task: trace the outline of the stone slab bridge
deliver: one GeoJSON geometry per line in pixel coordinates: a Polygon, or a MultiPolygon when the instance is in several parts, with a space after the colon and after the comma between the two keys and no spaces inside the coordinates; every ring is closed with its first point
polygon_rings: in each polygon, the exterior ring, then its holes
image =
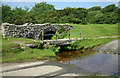
{"type": "Polygon", "coordinates": [[[82,38],[74,39],[76,38],[65,38],[67,39],[63,39],[51,40],[47,40],[39,41],[45,44],[52,45],[68,45],[76,41],[77,40],[82,40],[82,38]]]}
{"type": "Polygon", "coordinates": [[[6,23],[2,23],[2,28],[1,26],[2,30],[2,33],[3,37],[10,37],[25,38],[39,39],[42,40],[50,40],[53,35],[58,31],[58,29],[62,28],[61,27],[65,29],[65,31],[68,31],[74,27],[68,24],[52,24],[48,23],[42,24],[37,24],[27,23],[22,25],[18,25],[6,23]],[[52,35],[49,35],[50,34],[52,35]]]}

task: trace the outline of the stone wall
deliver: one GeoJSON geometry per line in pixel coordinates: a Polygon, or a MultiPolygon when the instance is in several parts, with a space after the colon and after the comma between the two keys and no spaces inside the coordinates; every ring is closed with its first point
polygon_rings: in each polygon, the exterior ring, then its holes
{"type": "Polygon", "coordinates": [[[52,32],[56,32],[56,30],[60,28],[62,25],[64,27],[66,31],[67,31],[73,28],[74,27],[68,24],[52,24],[48,23],[42,24],[37,24],[27,23],[22,25],[18,25],[6,23],[2,23],[2,31],[3,37],[16,37],[21,38],[19,37],[24,38],[30,38],[37,39],[41,39],[42,35],[43,30],[44,31],[44,35],[47,31],[48,33],[52,31],[52,32]]]}

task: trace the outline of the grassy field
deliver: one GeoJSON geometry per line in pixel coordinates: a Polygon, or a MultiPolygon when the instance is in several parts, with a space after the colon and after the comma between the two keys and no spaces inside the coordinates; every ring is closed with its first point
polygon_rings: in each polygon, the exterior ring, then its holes
{"type": "MultiPolygon", "coordinates": [[[[22,38],[2,38],[2,61],[3,63],[14,62],[25,62],[30,61],[47,60],[56,58],[56,56],[55,52],[51,49],[44,49],[32,48],[25,46],[25,43],[34,43],[34,41],[38,41],[37,40],[22,38]],[[26,49],[22,50],[18,47],[23,47],[26,49]],[[19,48],[14,48],[17,47],[19,48]]],[[[79,27],[81,27],[81,31],[83,39],[84,38],[89,38],[91,39],[87,39],[80,41],[76,41],[77,45],[76,49],[80,50],[82,47],[83,49],[90,48],[94,48],[99,45],[105,44],[111,41],[118,39],[119,38],[108,38],[96,39],[92,39],[90,38],[105,36],[118,36],[118,24],[108,25],[110,24],[95,24],[83,25],[75,24],[71,24],[73,27],[73,29],[69,31],[72,33],[79,33],[79,27]]],[[[78,34],[71,34],[71,38],[78,38],[81,36],[78,34]]],[[[68,38],[68,37],[69,36],[65,37],[68,38]]]]}
{"type": "Polygon", "coordinates": [[[72,45],[76,45],[74,44],[78,45],[76,46],[76,50],[78,50],[83,49],[81,50],[90,49],[94,49],[100,45],[102,45],[110,42],[119,38],[101,38],[99,39],[84,39],[80,41],[81,40],[77,41],[75,41],[77,42],[72,45]]]}
{"type": "Polygon", "coordinates": [[[3,63],[10,62],[20,62],[33,61],[42,60],[51,59],[55,57],[56,56],[52,49],[44,49],[32,48],[25,46],[25,43],[34,43],[33,39],[19,38],[2,38],[2,61],[3,63]],[[22,50],[18,47],[23,47],[26,49],[22,50]]]}
{"type": "Polygon", "coordinates": [[[18,50],[20,51],[16,50],[15,49],[15,53],[14,51],[12,52],[13,51],[7,52],[3,52],[2,55],[2,62],[4,63],[8,62],[7,63],[9,62],[12,63],[16,62],[14,63],[18,62],[16,63],[23,62],[36,61],[45,60],[54,59],[56,56],[54,52],[52,51],[54,50],[48,49],[42,49],[44,50],[38,49],[34,49],[28,48],[23,51],[18,50]]]}
{"type": "MultiPolygon", "coordinates": [[[[81,27],[81,36],[84,38],[91,38],[105,36],[118,36],[118,24],[90,24],[86,25],[74,24],[69,24],[73,26],[73,30],[72,28],[70,32],[71,34],[71,38],[79,38],[80,36],[79,32],[80,33],[79,27],[81,27]],[[76,33],[78,34],[75,34],[76,33]]],[[[68,39],[68,36],[67,37],[68,39]]]]}
{"type": "Polygon", "coordinates": [[[16,46],[19,46],[21,43],[21,46],[24,46],[25,43],[30,43],[35,42],[31,40],[33,39],[20,38],[2,38],[2,50],[8,50],[16,46]]]}
{"type": "MultiPolygon", "coordinates": [[[[102,37],[107,37],[105,36],[109,37],[114,36],[118,36],[118,24],[90,24],[86,25],[74,24],[69,24],[73,26],[73,29],[70,30],[71,36],[69,37],[74,38],[80,38],[80,31],[79,27],[81,27],[81,37],[84,38],[83,40],[79,41],[78,41],[73,45],[77,45],[78,46],[74,49],[79,49],[77,50],[81,49],[86,50],[84,49],[90,48],[94,48],[100,45],[102,45],[112,41],[118,39],[117,37],[113,38],[107,38],[95,39],[93,38],[102,37]],[[86,38],[90,38],[89,39],[85,39],[86,38]]],[[[68,36],[65,37],[68,38],[68,36]]]]}

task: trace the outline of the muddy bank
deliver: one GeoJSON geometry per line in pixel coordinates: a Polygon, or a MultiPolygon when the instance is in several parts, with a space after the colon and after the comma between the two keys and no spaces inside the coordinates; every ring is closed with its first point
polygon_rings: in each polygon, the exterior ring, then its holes
{"type": "Polygon", "coordinates": [[[108,53],[115,54],[120,54],[119,51],[120,51],[119,42],[120,39],[113,41],[104,45],[101,45],[95,49],[96,51],[108,53]]]}

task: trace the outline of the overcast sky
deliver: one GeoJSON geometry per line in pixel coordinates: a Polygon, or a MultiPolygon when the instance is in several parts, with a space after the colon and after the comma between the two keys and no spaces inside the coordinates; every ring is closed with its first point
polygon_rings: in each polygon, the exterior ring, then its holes
{"type": "Polygon", "coordinates": [[[44,2],[42,1],[49,2],[119,2],[120,0],[0,0],[0,1],[5,2],[44,2]]]}

